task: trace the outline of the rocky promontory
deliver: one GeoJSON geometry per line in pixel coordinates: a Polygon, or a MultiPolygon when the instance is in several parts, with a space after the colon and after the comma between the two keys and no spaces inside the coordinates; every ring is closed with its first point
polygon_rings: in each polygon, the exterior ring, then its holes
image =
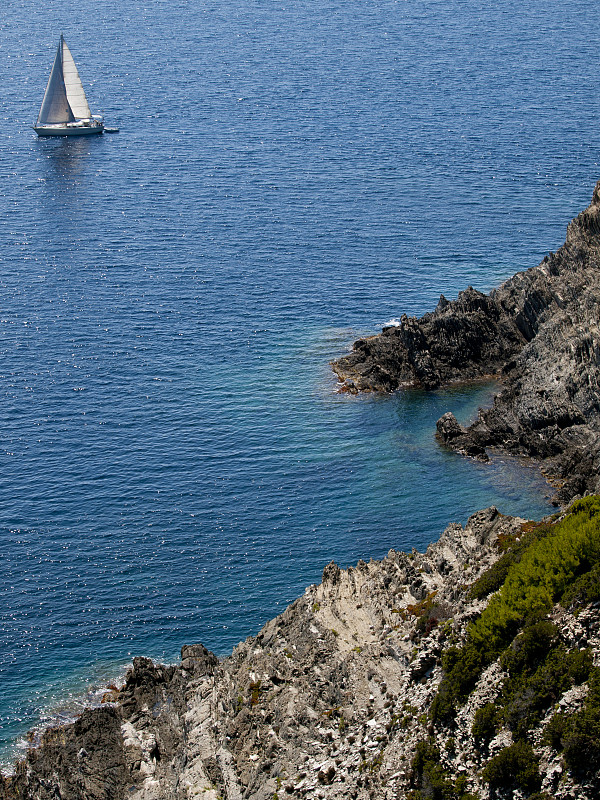
{"type": "MultiPolygon", "coordinates": [[[[600,796],[600,497],[589,494],[541,523],[505,516],[494,507],[475,513],[464,526],[452,523],[425,553],[390,551],[384,559],[341,569],[333,562],[325,567],[321,581],[221,661],[201,644],[182,647],[180,664],[164,665],[136,657],[123,686],[107,693],[101,706],[88,709],[72,724],[44,730],[11,775],[0,776],[0,799],[5,800],[326,800],[594,800],[600,796]]],[[[487,296],[470,287],[451,303],[442,297],[435,311],[356,343],[353,352],[334,365],[346,391],[392,391],[411,384],[429,388],[495,376],[502,385],[493,405],[466,429],[447,413],[438,422],[438,438],[455,449],[484,460],[491,446],[538,458],[555,480],[562,480],[561,501],[597,489],[600,446],[599,405],[600,183],[589,208],[569,225],[565,244],[537,267],[517,275],[487,296]]]]}
{"type": "MultiPolygon", "coordinates": [[[[390,552],[385,559],[343,570],[332,563],[324,569],[322,584],[310,586],[301,598],[221,662],[201,645],[183,647],[180,665],[165,666],[137,657],[123,687],[101,707],[85,711],[73,725],[47,730],[10,777],[0,779],[0,796],[7,800],[189,800],[296,799],[471,800],[500,797],[593,800],[600,791],[600,730],[596,722],[600,703],[600,592],[598,585],[600,499],[591,498],[563,519],[550,519],[542,525],[504,516],[493,507],[473,515],[464,528],[453,523],[425,553],[390,552]],[[470,645],[478,631],[472,627],[517,564],[542,564],[545,550],[561,547],[562,558],[573,545],[571,530],[592,532],[596,567],[576,567],[557,577],[545,601],[510,624],[509,634],[485,633],[486,639],[500,638],[496,649],[470,645]]],[[[501,608],[491,615],[495,624],[503,615],[501,608]]]]}
{"type": "Polygon", "coordinates": [[[438,437],[449,446],[479,458],[486,458],[486,448],[498,447],[543,461],[545,471],[560,489],[556,500],[563,503],[579,493],[599,491],[600,431],[600,330],[600,182],[595,189],[590,206],[568,225],[565,244],[555,253],[551,253],[537,266],[517,274],[486,296],[470,286],[451,302],[442,296],[435,310],[418,319],[403,316],[399,325],[385,328],[380,334],[355,342],[352,352],[332,364],[346,391],[391,391],[410,386],[432,389],[456,382],[496,377],[502,385],[492,408],[481,411],[476,422],[464,430],[449,414],[438,422],[438,437]]]}

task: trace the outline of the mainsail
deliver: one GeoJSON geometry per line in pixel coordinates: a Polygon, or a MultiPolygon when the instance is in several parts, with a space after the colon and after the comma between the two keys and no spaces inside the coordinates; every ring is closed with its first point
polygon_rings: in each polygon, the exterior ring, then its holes
{"type": "Polygon", "coordinates": [[[68,99],[63,74],[63,60],[62,56],[63,40],[61,36],[55,59],[45,92],[37,122],[38,125],[73,122],[75,118],[68,99]]]}
{"type": "Polygon", "coordinates": [[[74,116],[79,119],[88,119],[92,116],[78,72],[78,71],[70,51],[68,47],[61,36],[62,46],[62,65],[64,82],[69,105],[74,116]]]}
{"type": "Polygon", "coordinates": [[[91,119],[91,113],[77,69],[69,49],[61,35],[60,41],[36,125],[68,123],[77,119],[91,119]]]}

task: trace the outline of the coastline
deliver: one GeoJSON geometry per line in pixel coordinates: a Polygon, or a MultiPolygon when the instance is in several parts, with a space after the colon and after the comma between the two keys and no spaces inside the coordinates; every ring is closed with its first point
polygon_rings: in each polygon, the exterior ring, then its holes
{"type": "MultiPolygon", "coordinates": [[[[425,553],[390,551],[385,558],[342,570],[332,562],[324,569],[322,584],[309,586],[302,596],[221,661],[200,644],[182,647],[181,664],[166,666],[138,657],[117,695],[99,707],[85,711],[73,724],[45,731],[40,746],[30,750],[13,775],[0,780],[0,797],[32,800],[130,797],[140,800],[181,800],[191,797],[268,800],[274,797],[312,798],[423,798],[415,754],[425,745],[437,751],[445,785],[462,787],[449,798],[489,798],[507,795],[491,793],[484,769],[517,741],[510,725],[490,734],[484,748],[473,733],[477,713],[492,702],[499,704],[506,676],[501,657],[484,666],[468,696],[449,719],[431,714],[443,691],[447,653],[466,641],[473,622],[487,606],[489,596],[473,589],[495,580],[494,566],[529,537],[555,530],[569,514],[558,514],[541,524],[502,515],[494,507],[475,513],[464,527],[453,523],[425,553]]],[[[544,741],[544,733],[557,706],[544,696],[543,709],[528,734],[535,746],[536,786],[559,800],[595,798],[600,787],[598,773],[577,775],[565,768],[561,753],[544,741]]],[[[600,654],[600,615],[597,603],[580,608],[552,607],[548,620],[558,634],[557,646],[570,653],[586,653],[597,665],[600,654]]],[[[560,691],[560,709],[577,715],[583,708],[588,687],[580,678],[560,691]]]]}
{"type": "Polygon", "coordinates": [[[340,381],[340,390],[355,393],[365,391],[391,392],[410,385],[430,389],[494,375],[503,382],[491,408],[480,412],[478,419],[465,429],[448,413],[438,421],[437,436],[446,446],[485,461],[487,447],[496,447],[537,460],[547,475],[560,485],[555,497],[556,505],[564,505],[577,495],[600,490],[600,433],[598,299],[600,292],[600,182],[594,189],[591,204],[568,225],[565,243],[557,251],[546,256],[538,266],[516,274],[486,296],[470,286],[450,302],[442,295],[436,309],[420,318],[403,316],[399,326],[385,327],[381,333],[355,342],[352,352],[331,364],[340,381]]]}
{"type": "MultiPolygon", "coordinates": [[[[473,598],[469,589],[501,558],[503,541],[517,542],[534,528],[528,520],[504,516],[493,507],[473,514],[464,528],[453,523],[425,553],[389,553],[384,560],[342,570],[332,562],[324,570],[322,584],[308,587],[305,594],[221,661],[199,644],[183,647],[181,665],[164,666],[137,657],[123,687],[98,708],[87,710],[72,724],[48,729],[11,776],[0,779],[2,798],[95,798],[176,799],[192,797],[265,800],[283,796],[310,798],[393,798],[419,791],[414,758],[422,741],[445,750],[443,766],[453,780],[464,779],[456,796],[492,797],[481,771],[491,755],[510,747],[513,740],[503,729],[480,752],[472,733],[476,713],[496,698],[504,679],[501,662],[490,663],[451,726],[433,723],[429,713],[444,678],[444,653],[448,643],[464,641],[471,622],[487,605],[487,598],[473,598]]],[[[596,289],[600,248],[600,182],[589,207],[569,226],[566,244],[537,267],[515,276],[486,297],[470,287],[453,302],[441,298],[436,311],[418,320],[403,317],[401,324],[355,344],[354,356],[342,358],[333,366],[347,391],[393,391],[405,384],[430,389],[449,384],[452,374],[466,381],[494,374],[503,380],[493,406],[464,428],[449,414],[438,422],[438,438],[452,449],[483,460],[488,446],[538,460],[547,472],[564,482],[555,500],[564,506],[576,496],[599,490],[598,345],[596,289]]],[[[563,768],[560,755],[544,742],[542,724],[530,732],[540,768],[547,775],[539,786],[557,798],[598,796],[598,775],[584,782],[563,768]]],[[[552,617],[569,652],[590,648],[596,668],[600,652],[600,628],[597,604],[578,614],[555,606],[552,617]]],[[[575,713],[582,709],[586,693],[581,682],[560,695],[560,703],[575,713]]],[[[562,517],[545,522],[554,526],[562,517]]]]}

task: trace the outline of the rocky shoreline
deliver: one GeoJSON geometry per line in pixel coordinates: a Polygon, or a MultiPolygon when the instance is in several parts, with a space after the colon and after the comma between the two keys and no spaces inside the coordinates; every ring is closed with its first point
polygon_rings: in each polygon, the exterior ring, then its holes
{"type": "MultiPolygon", "coordinates": [[[[481,776],[485,763],[512,742],[510,730],[501,729],[483,749],[471,733],[477,710],[497,700],[506,672],[497,659],[484,670],[468,699],[451,721],[432,722],[430,710],[444,674],[441,661],[449,643],[462,641],[469,624],[487,604],[468,590],[500,557],[499,543],[518,540],[528,528],[524,520],[504,516],[493,507],[473,515],[464,528],[453,523],[424,554],[391,551],[386,558],[343,570],[332,563],[324,569],[322,584],[308,587],[304,595],[221,662],[201,645],[183,647],[181,664],[166,667],[137,657],[124,685],[111,701],[83,713],[76,723],[44,732],[40,746],[29,751],[12,776],[0,780],[0,798],[71,799],[187,800],[312,798],[418,798],[437,795],[415,794],[415,751],[426,740],[438,749],[444,771],[463,786],[456,798],[520,797],[528,794],[494,794],[481,776]]],[[[592,800],[600,789],[598,775],[579,779],[566,771],[559,755],[542,740],[549,713],[532,732],[545,798],[592,800]]],[[[593,605],[577,614],[556,605],[551,614],[563,646],[574,652],[590,647],[597,662],[600,656],[600,615],[593,605]]],[[[581,709],[587,687],[575,685],[557,699],[563,708],[581,709]]]]}
{"type": "MultiPolygon", "coordinates": [[[[11,775],[0,777],[2,800],[243,800],[352,798],[358,800],[486,800],[533,797],[539,800],[592,800],[600,795],[600,736],[587,745],[591,756],[579,767],[568,756],[569,731],[596,713],[590,704],[600,686],[600,604],[598,560],[588,559],[576,574],[583,588],[572,598],[549,592],[548,606],[514,620],[507,646],[489,655],[451,695],[448,682],[468,652],[469,633],[508,573],[535,545],[572,524],[568,510],[539,525],[488,509],[475,513],[464,527],[453,523],[425,553],[390,551],[386,558],[343,570],[331,562],[324,570],[321,584],[308,587],[301,598],[221,661],[200,644],[182,647],[181,664],[165,666],[137,657],[124,685],[69,725],[46,730],[11,775]],[[528,680],[515,688],[519,657],[528,680]],[[523,662],[523,643],[533,639],[532,651],[523,662]],[[548,652],[534,641],[543,632],[548,652]]],[[[548,473],[562,483],[557,501],[600,489],[597,466],[600,455],[599,403],[600,183],[589,208],[569,225],[565,245],[535,268],[515,276],[487,296],[470,288],[450,303],[442,297],[435,311],[356,343],[353,352],[333,365],[346,391],[393,391],[409,384],[431,388],[457,381],[500,375],[502,387],[492,407],[465,429],[448,413],[438,423],[438,437],[448,446],[482,460],[490,446],[539,459],[548,473]]],[[[599,535],[600,501],[574,511],[593,529],[592,552],[599,535]]]]}
{"type": "Polygon", "coordinates": [[[400,325],[386,328],[380,334],[355,342],[352,352],[332,364],[342,384],[341,391],[393,391],[410,385],[429,389],[488,376],[500,378],[502,386],[491,408],[480,412],[478,419],[465,430],[447,413],[438,423],[437,437],[450,447],[476,458],[486,459],[486,448],[494,447],[539,460],[545,473],[557,487],[556,503],[564,504],[577,494],[600,491],[600,331],[600,182],[595,188],[590,206],[568,225],[565,244],[533,268],[515,275],[487,296],[470,287],[450,302],[442,296],[435,310],[418,319],[403,316],[400,325]]]}

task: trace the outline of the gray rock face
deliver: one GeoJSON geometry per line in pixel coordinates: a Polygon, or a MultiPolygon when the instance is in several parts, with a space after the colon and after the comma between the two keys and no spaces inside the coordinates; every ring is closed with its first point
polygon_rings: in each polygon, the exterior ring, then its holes
{"type": "MultiPolygon", "coordinates": [[[[201,644],[183,648],[180,666],[161,666],[137,657],[116,702],[85,712],[75,724],[45,732],[40,747],[30,750],[13,775],[0,780],[0,796],[5,800],[125,800],[218,800],[272,800],[276,798],[391,800],[406,797],[411,789],[411,761],[418,741],[433,736],[448,774],[466,779],[466,789],[484,800],[490,793],[481,778],[482,757],[470,732],[476,710],[494,699],[503,675],[498,662],[491,665],[451,726],[432,725],[426,716],[441,679],[440,653],[450,640],[459,642],[469,622],[486,602],[469,599],[466,587],[498,558],[497,540],[521,534],[524,521],[504,516],[492,507],[472,516],[464,528],[453,523],[424,554],[390,551],[386,558],[343,570],[332,563],[325,568],[321,585],[309,587],[302,597],[220,663],[201,644]]],[[[584,640],[600,659],[599,610],[592,607],[577,617],[558,609],[556,619],[567,646],[578,650],[584,640]]],[[[562,768],[535,731],[536,751],[547,767],[544,787],[556,800],[596,798],[600,785],[582,786],[571,778],[555,781],[562,768]]],[[[581,705],[585,691],[570,689],[559,701],[566,707],[581,705]]],[[[503,731],[489,747],[510,745],[510,732],[503,731]]]]}
{"type": "Polygon", "coordinates": [[[478,379],[498,373],[506,362],[519,352],[527,341],[516,323],[491,296],[487,296],[470,287],[450,303],[442,295],[435,311],[420,318],[402,316],[400,325],[385,328],[380,335],[356,341],[352,353],[334,362],[333,369],[342,381],[353,381],[354,391],[363,390],[390,391],[403,387],[414,386],[431,389],[452,381],[478,379]]]}
{"type": "Polygon", "coordinates": [[[18,765],[14,776],[6,780],[0,778],[0,796],[4,798],[34,798],[38,800],[55,800],[59,798],[84,798],[88,800],[107,800],[124,797],[128,779],[128,773],[121,732],[121,711],[118,707],[107,706],[85,711],[74,724],[46,731],[42,737],[40,746],[29,751],[27,759],[18,765]]]}
{"type": "Polygon", "coordinates": [[[447,412],[436,422],[436,435],[439,440],[453,449],[472,457],[484,461],[489,461],[489,457],[484,448],[468,430],[461,426],[451,412],[447,412]]]}
{"type": "Polygon", "coordinates": [[[419,319],[403,317],[400,326],[384,329],[381,334],[357,341],[352,352],[332,364],[346,391],[392,391],[409,385],[433,388],[455,382],[496,376],[503,382],[492,408],[481,412],[476,423],[459,433],[446,416],[438,424],[438,436],[446,445],[481,459],[487,447],[497,447],[544,461],[544,469],[560,488],[556,501],[565,502],[576,494],[600,489],[600,382],[600,182],[595,189],[591,205],[568,225],[565,244],[536,267],[517,274],[486,296],[469,287],[450,303],[442,297],[436,309],[419,319]]]}

